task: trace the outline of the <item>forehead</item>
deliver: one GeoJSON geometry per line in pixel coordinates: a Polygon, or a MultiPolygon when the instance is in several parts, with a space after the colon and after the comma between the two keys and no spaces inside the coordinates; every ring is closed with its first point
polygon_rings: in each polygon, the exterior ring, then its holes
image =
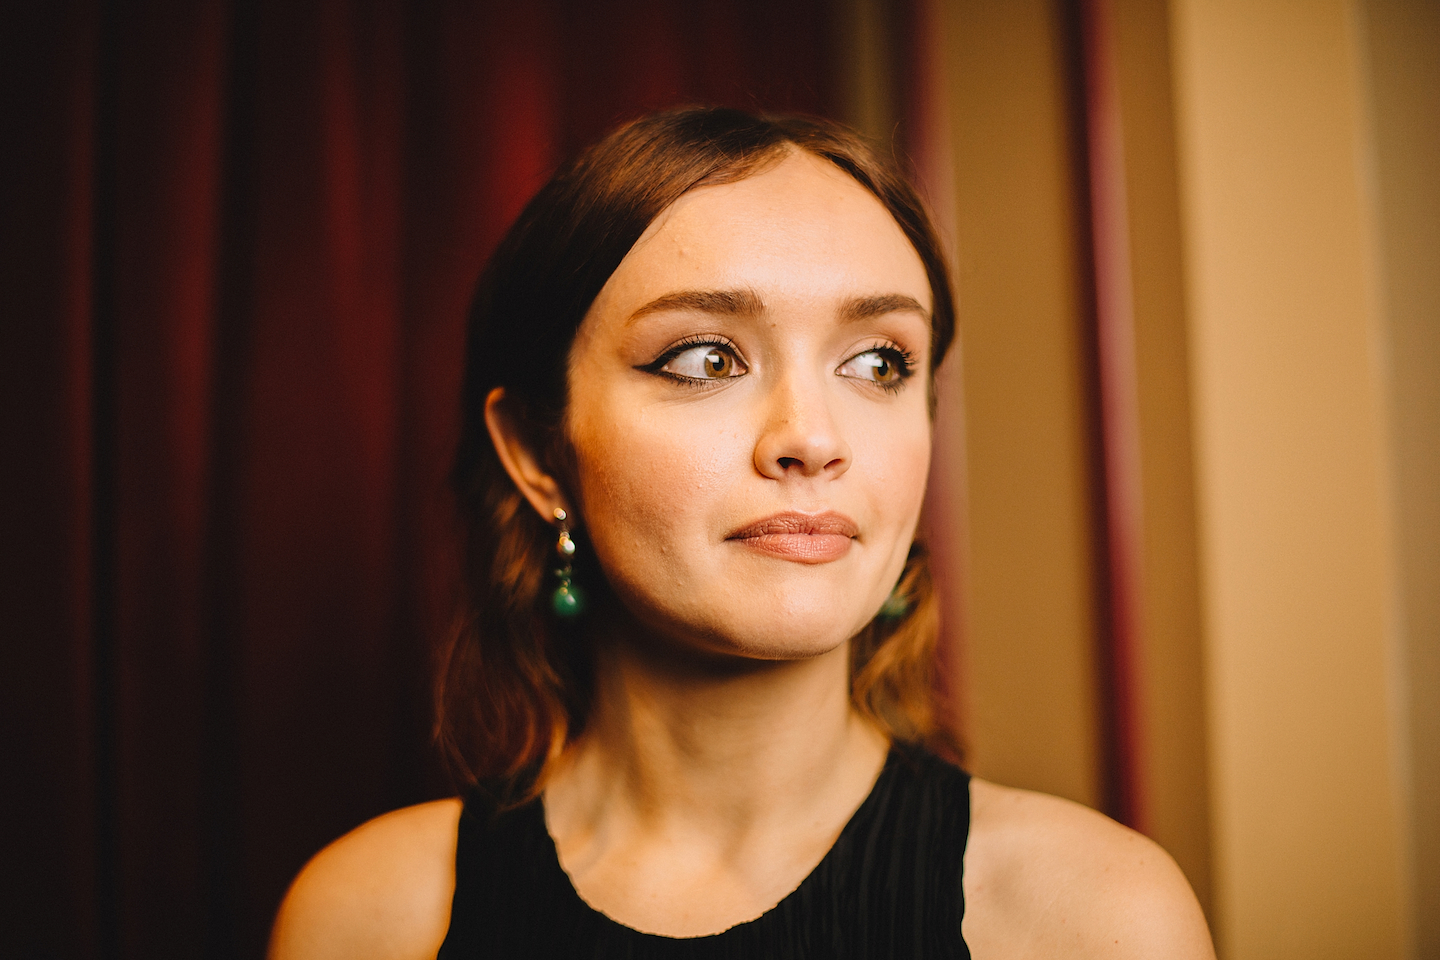
{"type": "Polygon", "coordinates": [[[932,297],[923,263],[896,221],[878,198],[833,163],[796,149],[750,177],[731,183],[699,187],[684,195],[652,222],[604,287],[591,310],[598,311],[681,289],[752,289],[768,301],[775,297],[828,298],[897,293],[911,296],[930,310],[932,297]]]}

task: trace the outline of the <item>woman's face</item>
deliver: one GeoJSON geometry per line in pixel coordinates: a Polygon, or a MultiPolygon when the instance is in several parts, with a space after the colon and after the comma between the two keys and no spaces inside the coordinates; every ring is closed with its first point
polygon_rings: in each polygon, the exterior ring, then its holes
{"type": "Polygon", "coordinates": [[[922,504],[930,453],[928,392],[931,292],[921,259],[889,213],[874,196],[829,162],[798,150],[753,177],[690,191],[656,219],[610,278],[586,315],[570,355],[568,436],[574,448],[582,549],[595,549],[614,589],[639,621],[666,638],[706,650],[752,658],[787,659],[817,655],[841,645],[873,617],[901,574],[922,504]]]}

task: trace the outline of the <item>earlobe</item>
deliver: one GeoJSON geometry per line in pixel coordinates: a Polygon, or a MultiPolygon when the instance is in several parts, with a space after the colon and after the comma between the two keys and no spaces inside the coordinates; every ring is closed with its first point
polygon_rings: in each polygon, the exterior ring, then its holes
{"type": "Polygon", "coordinates": [[[503,387],[496,387],[487,395],[484,411],[486,425],[500,461],[516,486],[538,513],[549,522],[556,508],[565,507],[558,482],[545,468],[521,425],[512,403],[507,400],[503,387]]]}

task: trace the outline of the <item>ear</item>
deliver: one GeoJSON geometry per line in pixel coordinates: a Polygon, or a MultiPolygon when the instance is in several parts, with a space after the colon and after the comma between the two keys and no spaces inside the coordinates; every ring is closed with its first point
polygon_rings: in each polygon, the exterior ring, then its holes
{"type": "Polygon", "coordinates": [[[557,508],[568,509],[556,478],[548,473],[521,426],[517,413],[501,387],[496,387],[487,395],[484,411],[486,425],[500,461],[516,486],[542,518],[549,522],[557,508]]]}

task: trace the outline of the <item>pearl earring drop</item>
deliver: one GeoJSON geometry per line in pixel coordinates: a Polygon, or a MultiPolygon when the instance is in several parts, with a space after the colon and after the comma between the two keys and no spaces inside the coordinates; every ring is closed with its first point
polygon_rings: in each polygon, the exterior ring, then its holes
{"type": "Polygon", "coordinates": [[[551,597],[551,609],[556,617],[566,620],[574,619],[584,611],[585,597],[583,591],[573,581],[572,560],[577,546],[570,535],[567,523],[568,516],[565,510],[558,507],[553,510],[553,518],[561,525],[555,548],[562,565],[554,571],[558,584],[551,597]]]}

